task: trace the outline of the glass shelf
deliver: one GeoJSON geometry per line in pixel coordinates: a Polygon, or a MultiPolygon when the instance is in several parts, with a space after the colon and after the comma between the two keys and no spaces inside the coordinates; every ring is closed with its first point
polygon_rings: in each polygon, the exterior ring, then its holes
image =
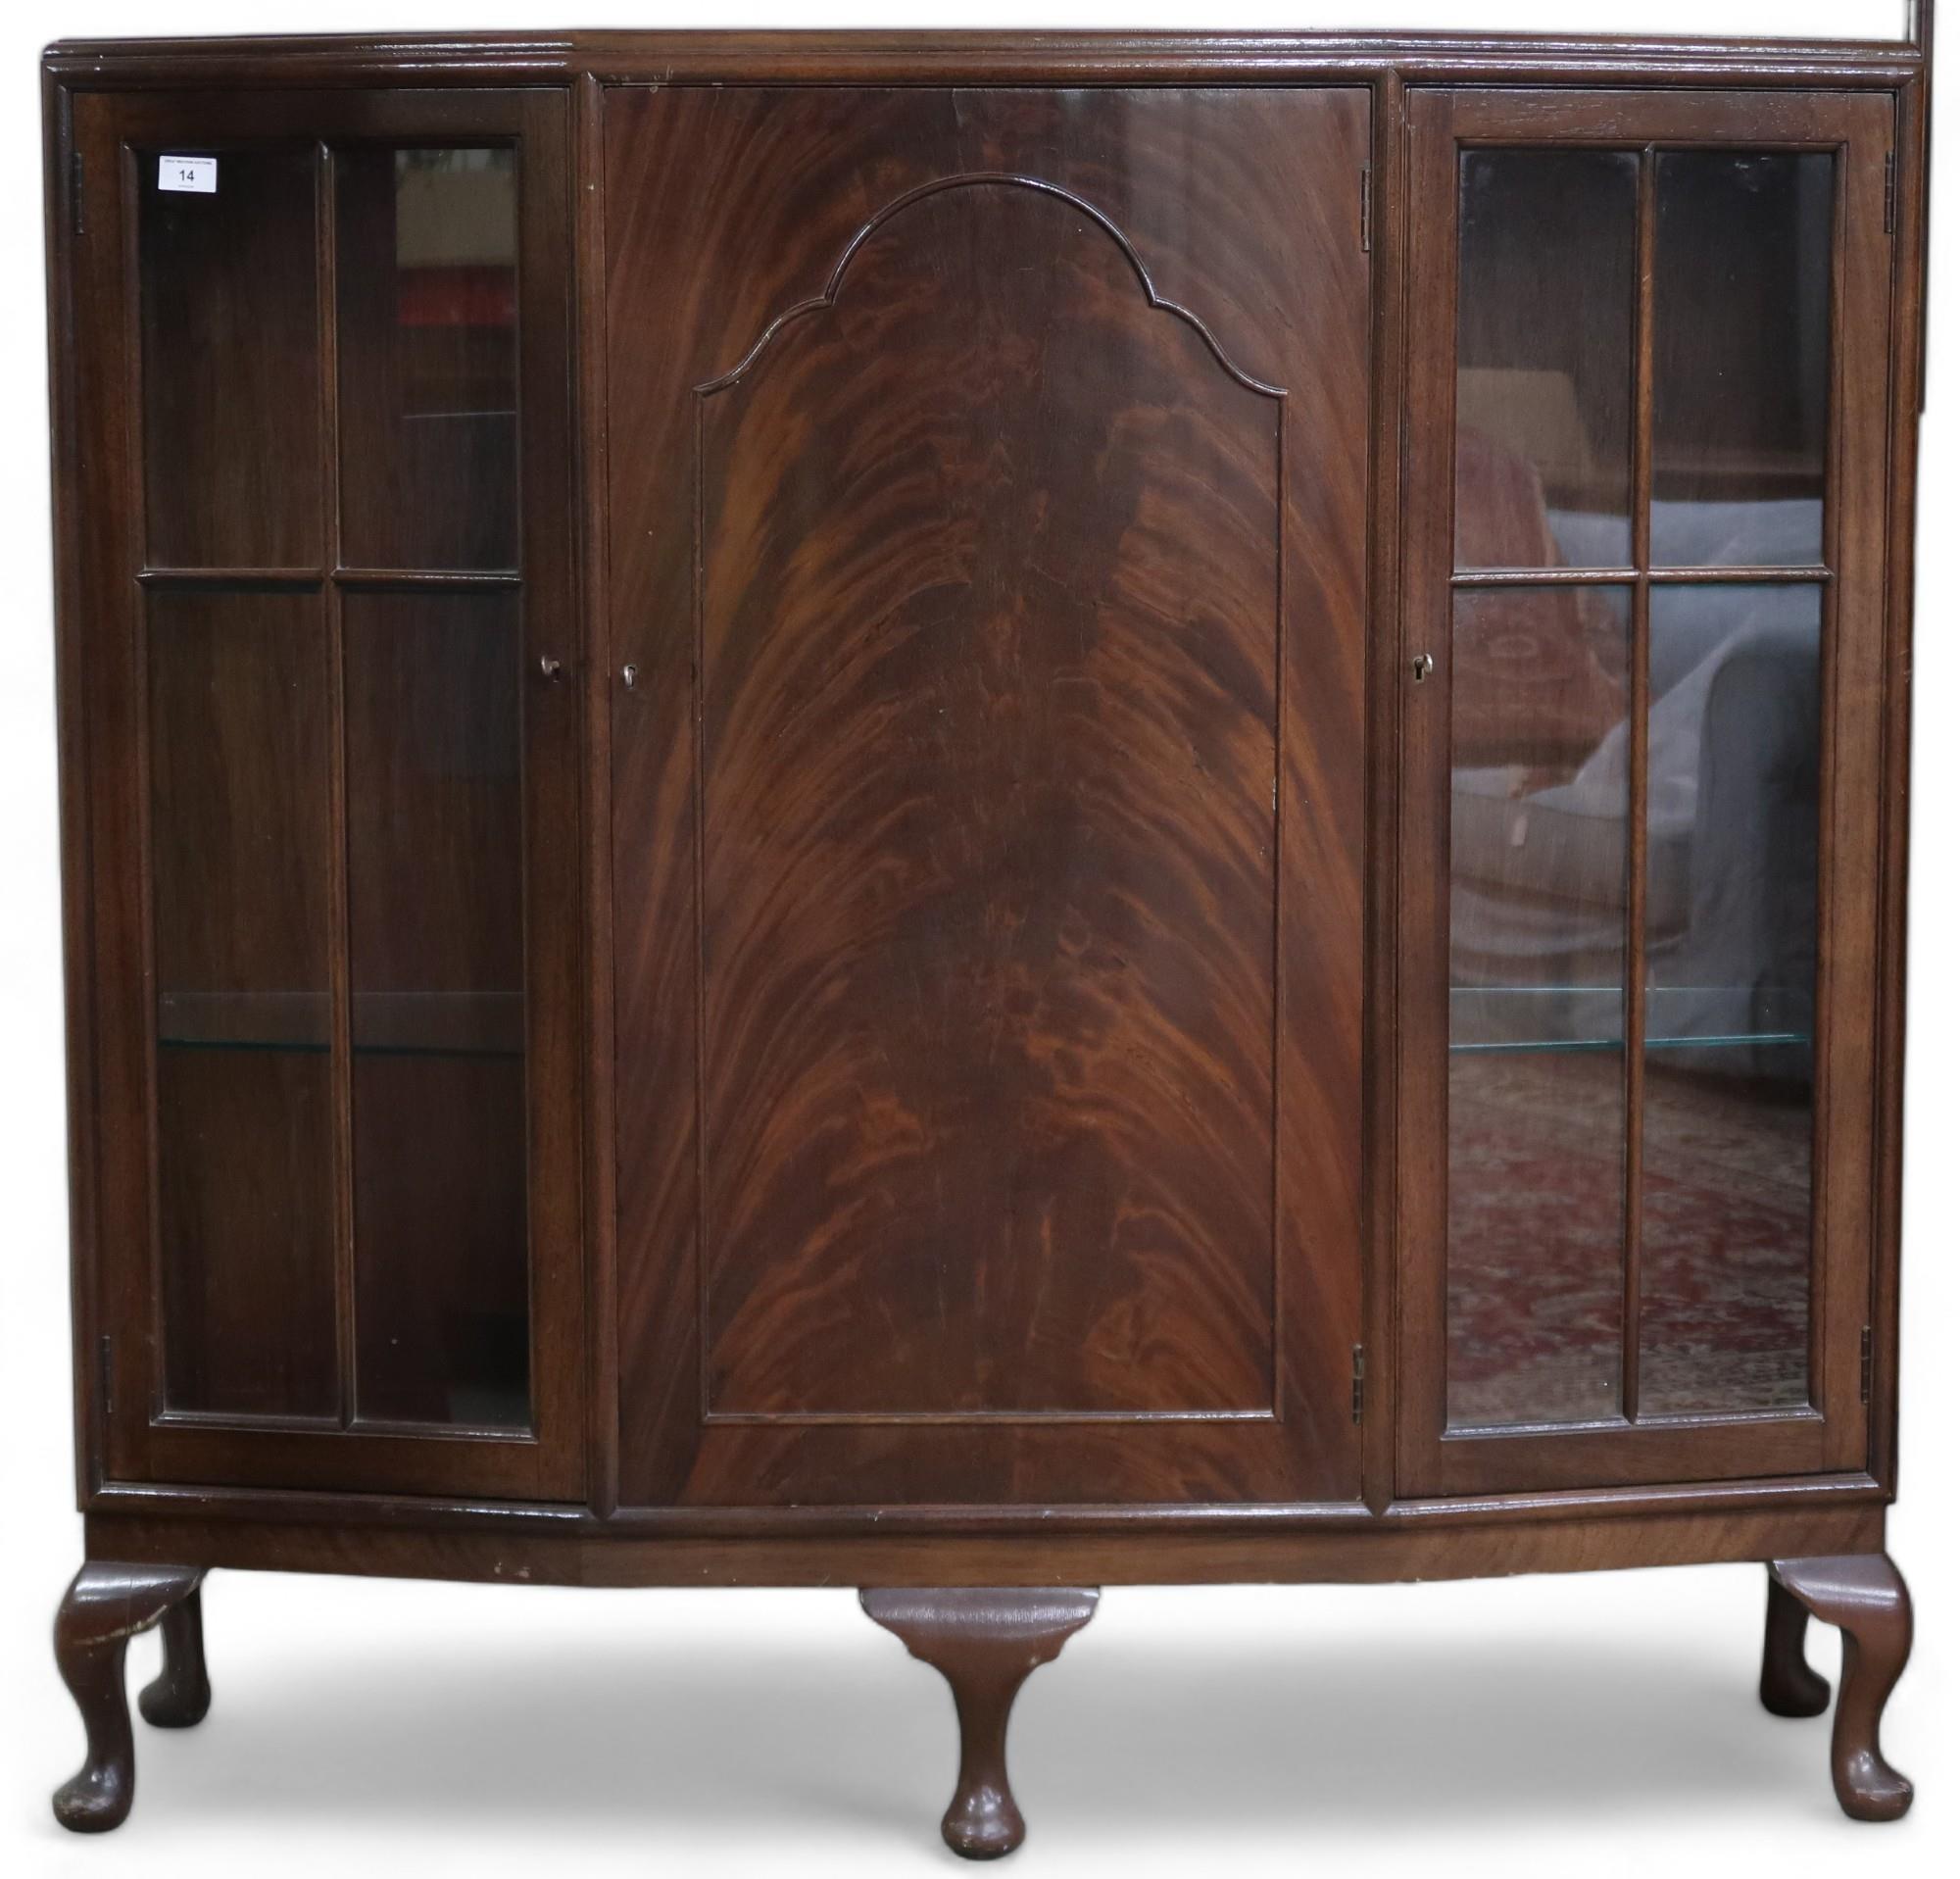
{"type": "MultiPolygon", "coordinates": [[[[1623,1050],[1623,991],[1619,986],[1602,984],[1452,987],[1450,994],[1450,1056],[1533,1053],[1608,1053],[1623,1050]]],[[[1811,1047],[1811,1014],[1805,1000],[1786,992],[1742,985],[1651,986],[1646,994],[1644,1042],[1648,1051],[1730,1051],[1811,1047]]]]}
{"type": "MultiPolygon", "coordinates": [[[[523,1002],[521,993],[479,991],[356,992],[351,1003],[352,1055],[358,1060],[393,1057],[516,1059],[523,1053],[523,1002]]],[[[173,992],[159,998],[157,1039],[159,1049],[217,1052],[267,1052],[325,1056],[330,1050],[331,1003],[327,993],[173,992]]]]}
{"type": "MultiPolygon", "coordinates": [[[[250,1052],[327,1056],[331,1047],[323,1041],[252,1038],[196,1038],[160,1035],[157,1040],[158,1049],[209,1052],[250,1052]]],[[[368,1044],[357,1042],[353,1046],[354,1058],[456,1058],[519,1059],[524,1053],[515,1047],[407,1043],[368,1044]]]]}
{"type": "MultiPolygon", "coordinates": [[[[1784,1047],[1809,1047],[1813,1041],[1809,1033],[1766,1031],[1717,1035],[1648,1036],[1645,1041],[1647,1050],[1712,1050],[1784,1047]]],[[[1618,1052],[1624,1045],[1618,1037],[1577,1039],[1540,1039],[1450,1044],[1449,1056],[1520,1053],[1555,1053],[1618,1052]]]]}

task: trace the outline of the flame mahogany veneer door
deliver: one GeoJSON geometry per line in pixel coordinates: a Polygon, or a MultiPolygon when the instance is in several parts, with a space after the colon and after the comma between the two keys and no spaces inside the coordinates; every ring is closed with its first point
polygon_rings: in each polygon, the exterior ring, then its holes
{"type": "Polygon", "coordinates": [[[610,91],[606,108],[610,596],[614,666],[612,762],[621,1501],[628,1505],[1350,1501],[1360,1489],[1349,1360],[1360,1327],[1364,532],[1370,303],[1359,206],[1370,115],[1361,89],[1053,92],[718,88],[610,91]]]}

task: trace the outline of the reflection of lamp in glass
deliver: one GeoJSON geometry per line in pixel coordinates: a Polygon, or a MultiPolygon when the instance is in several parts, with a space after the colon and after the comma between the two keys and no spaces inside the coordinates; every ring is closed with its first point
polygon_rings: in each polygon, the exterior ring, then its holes
{"type": "Polygon", "coordinates": [[[516,230],[513,153],[507,149],[481,148],[396,151],[396,259],[401,269],[474,267],[515,268],[516,230]]]}

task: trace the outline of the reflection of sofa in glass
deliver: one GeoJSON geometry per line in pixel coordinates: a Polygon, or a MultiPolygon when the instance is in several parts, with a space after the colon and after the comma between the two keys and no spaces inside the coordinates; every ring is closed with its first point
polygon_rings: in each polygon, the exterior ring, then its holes
{"type": "MultiPolygon", "coordinates": [[[[1647,877],[1648,1038],[1763,1040],[1725,1046],[1721,1066],[1737,1074],[1807,1075],[1807,1055],[1770,1042],[1809,1038],[1814,978],[1820,599],[1814,586],[1658,586],[1653,589],[1650,622],[1647,877]]],[[[1565,717],[1523,727],[1515,749],[1502,749],[1500,720],[1482,735],[1459,719],[1452,786],[1452,1037],[1457,1044],[1619,1039],[1626,910],[1628,723],[1618,682],[1619,713],[1581,756],[1571,745],[1574,726],[1598,727],[1597,680],[1564,680],[1565,717]]],[[[1624,617],[1613,594],[1569,592],[1564,614],[1548,613],[1532,589],[1479,591],[1474,642],[1467,644],[1459,614],[1456,682],[1473,704],[1486,649],[1504,644],[1503,608],[1516,609],[1542,661],[1572,663],[1573,648],[1547,648],[1547,636],[1577,635],[1602,650],[1589,663],[1616,682],[1625,668],[1624,617]]],[[[1810,561],[1818,533],[1814,502],[1671,504],[1669,534],[1692,547],[1692,564],[1759,566],[1810,561]]],[[[1610,520],[1551,512],[1545,521],[1564,565],[1598,565],[1610,520]]]]}

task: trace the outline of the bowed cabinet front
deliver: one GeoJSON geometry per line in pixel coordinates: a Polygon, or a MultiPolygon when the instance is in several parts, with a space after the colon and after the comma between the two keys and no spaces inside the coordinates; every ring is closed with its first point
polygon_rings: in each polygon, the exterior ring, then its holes
{"type": "Polygon", "coordinates": [[[816,40],[594,34],[562,43],[55,48],[48,96],[80,1487],[88,1553],[56,1630],[91,1753],[56,1809],[74,1828],[120,1823],[133,1780],[121,1653],[151,1622],[168,1640],[152,1722],[203,1714],[200,1579],[214,1565],[629,1584],[842,1583],[955,1688],[966,1745],[948,1841],[991,1855],[1021,1837],[1003,1756],[1013,1693],[1092,1613],[1103,1583],[1426,1577],[1723,1560],[1770,1564],[1763,1701],[1789,1715],[1829,1701],[1801,1656],[1807,1613],[1847,1633],[1832,1769],[1848,1811],[1889,1819],[1911,1799],[1876,1740],[1911,1624],[1884,1533],[1892,1489],[1906,662],[1923,229],[1925,51],[1395,40],[816,40]]]}

